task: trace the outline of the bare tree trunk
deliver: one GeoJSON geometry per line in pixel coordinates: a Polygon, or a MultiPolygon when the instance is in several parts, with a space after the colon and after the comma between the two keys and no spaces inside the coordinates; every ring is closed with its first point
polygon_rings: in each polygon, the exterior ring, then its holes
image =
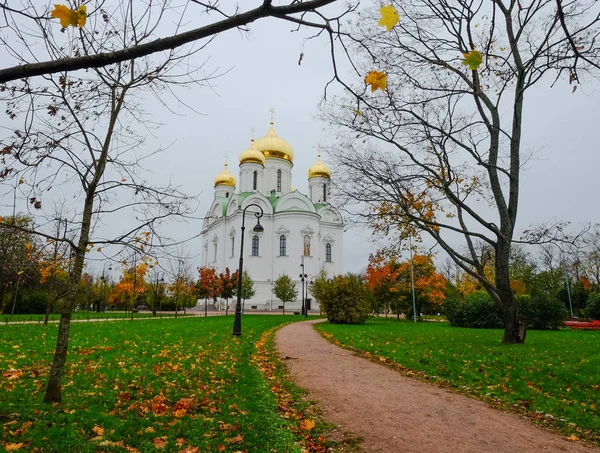
{"type": "Polygon", "coordinates": [[[496,275],[495,280],[498,296],[503,313],[504,327],[503,343],[509,344],[524,343],[526,332],[524,324],[520,321],[518,305],[510,286],[509,265],[510,244],[504,240],[499,239],[496,249],[495,266],[496,275]]]}
{"type": "Polygon", "coordinates": [[[84,264],[86,249],[89,237],[94,199],[97,184],[94,180],[88,188],[85,201],[80,235],[70,278],[70,284],[69,293],[61,315],[57,337],[57,343],[56,348],[44,399],[45,402],[60,402],[62,398],[62,393],[61,380],[63,373],[68,350],[70,323],[73,309],[75,308],[78,291],[84,264]]]}

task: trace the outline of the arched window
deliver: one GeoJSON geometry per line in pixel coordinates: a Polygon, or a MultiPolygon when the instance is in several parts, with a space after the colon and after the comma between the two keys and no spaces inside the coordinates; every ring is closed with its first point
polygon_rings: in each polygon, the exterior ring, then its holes
{"type": "Polygon", "coordinates": [[[304,242],[303,255],[306,256],[310,256],[310,237],[309,235],[305,235],[304,238],[304,242]]]}
{"type": "Polygon", "coordinates": [[[256,235],[254,235],[252,239],[252,256],[259,256],[259,237],[256,235]]]}
{"type": "Polygon", "coordinates": [[[253,190],[257,190],[257,178],[258,176],[257,171],[254,171],[253,174],[253,190]]]}
{"type": "Polygon", "coordinates": [[[286,237],[285,235],[281,235],[280,238],[280,256],[286,256],[286,237]]]}
{"type": "Polygon", "coordinates": [[[232,257],[235,256],[235,236],[232,236],[231,239],[231,255],[232,257]]]}
{"type": "Polygon", "coordinates": [[[331,245],[330,243],[326,243],[325,250],[325,261],[328,262],[332,262],[331,249],[331,245]]]}
{"type": "Polygon", "coordinates": [[[281,185],[282,187],[281,178],[282,176],[281,169],[278,169],[277,172],[277,192],[281,192],[281,185]]]}
{"type": "Polygon", "coordinates": [[[218,242],[216,240],[214,243],[214,261],[217,261],[218,242]]]}
{"type": "Polygon", "coordinates": [[[323,202],[325,203],[327,200],[327,189],[326,184],[323,184],[323,202]]]}

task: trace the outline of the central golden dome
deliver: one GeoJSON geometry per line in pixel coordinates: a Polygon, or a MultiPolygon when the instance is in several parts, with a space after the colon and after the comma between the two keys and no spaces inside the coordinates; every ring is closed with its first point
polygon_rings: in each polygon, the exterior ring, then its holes
{"type": "Polygon", "coordinates": [[[318,154],[317,162],[313,166],[309,168],[308,173],[308,178],[318,177],[322,177],[330,179],[331,175],[331,170],[322,162],[320,158],[320,154],[318,154]]]}
{"type": "Polygon", "coordinates": [[[236,181],[234,177],[228,170],[228,164],[224,164],[224,169],[221,173],[216,176],[214,180],[214,186],[223,185],[230,186],[236,188],[236,181]]]}
{"type": "Polygon", "coordinates": [[[266,157],[272,157],[281,158],[293,163],[294,153],[292,146],[286,141],[280,138],[276,133],[273,126],[273,122],[271,122],[270,128],[267,134],[263,137],[259,139],[254,143],[254,147],[262,153],[266,157]]]}
{"type": "Polygon", "coordinates": [[[247,163],[258,163],[264,166],[265,160],[265,156],[256,148],[255,143],[253,138],[250,148],[242,152],[240,156],[240,164],[247,163]]]}

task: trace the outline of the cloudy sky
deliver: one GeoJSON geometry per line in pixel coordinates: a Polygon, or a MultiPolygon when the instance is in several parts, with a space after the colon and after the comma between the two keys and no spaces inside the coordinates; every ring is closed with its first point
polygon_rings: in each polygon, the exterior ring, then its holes
{"type": "MultiPolygon", "coordinates": [[[[308,40],[309,31],[295,32],[292,24],[272,19],[265,19],[252,24],[248,33],[232,31],[219,35],[199,57],[198,63],[206,59],[206,73],[221,72],[222,76],[212,81],[209,88],[192,87],[175,91],[195,112],[171,99],[166,101],[176,115],[168,112],[157,102],[149,99],[147,109],[163,125],[154,132],[157,139],[148,141],[152,147],[158,142],[170,149],[145,163],[153,178],[160,182],[171,180],[181,186],[185,193],[200,195],[196,221],[171,227],[172,234],[179,237],[193,236],[200,231],[203,216],[212,202],[214,177],[221,172],[227,154],[231,172],[237,177],[239,154],[249,146],[252,127],[258,138],[267,133],[271,108],[275,109],[275,128],[278,134],[292,145],[295,151],[293,186],[301,192],[307,193],[307,170],[315,161],[319,146],[335,146],[332,130],[316,118],[323,100],[325,86],[332,74],[328,43],[325,37],[308,40]],[[301,51],[305,54],[299,67],[298,61],[301,51]]],[[[600,221],[597,198],[600,193],[600,180],[597,176],[600,166],[600,116],[597,109],[600,84],[588,79],[574,94],[567,83],[559,82],[551,89],[551,80],[546,80],[526,95],[524,143],[532,155],[523,172],[518,230],[531,224],[563,219],[578,224],[600,221]]],[[[350,227],[345,236],[345,271],[360,271],[366,267],[368,254],[377,248],[366,232],[350,227]]],[[[185,247],[194,267],[201,263],[201,243],[198,237],[185,247]]],[[[329,96],[340,93],[340,88],[334,86],[329,89],[329,96]]],[[[337,170],[331,166],[334,179],[337,170]]]]}

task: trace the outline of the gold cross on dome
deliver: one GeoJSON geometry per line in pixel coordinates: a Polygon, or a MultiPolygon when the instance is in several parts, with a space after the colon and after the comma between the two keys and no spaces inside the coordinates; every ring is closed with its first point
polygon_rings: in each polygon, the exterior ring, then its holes
{"type": "Polygon", "coordinates": [[[229,164],[228,163],[228,157],[229,157],[227,153],[225,153],[225,165],[229,164]]]}
{"type": "Polygon", "coordinates": [[[250,129],[251,133],[251,137],[252,141],[254,141],[255,135],[255,128],[253,127],[250,129]]]}
{"type": "Polygon", "coordinates": [[[274,122],[274,116],[275,112],[274,108],[271,107],[269,110],[269,111],[271,115],[271,124],[275,123],[274,122]]]}

